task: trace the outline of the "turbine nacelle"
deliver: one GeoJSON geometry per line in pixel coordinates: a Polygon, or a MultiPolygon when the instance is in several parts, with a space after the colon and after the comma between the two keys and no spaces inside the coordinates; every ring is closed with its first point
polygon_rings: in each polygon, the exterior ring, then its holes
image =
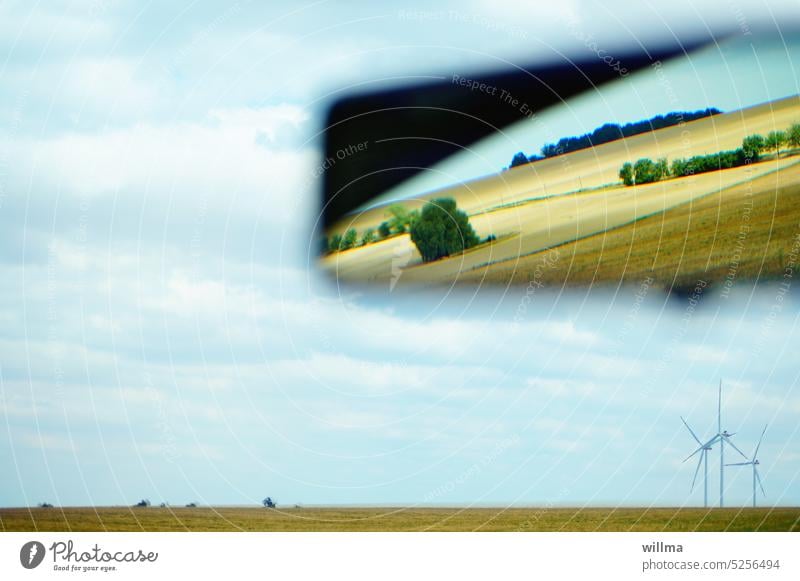
{"type": "Polygon", "coordinates": [[[735,435],[735,433],[732,434],[725,431],[714,435],[711,439],[704,443],[703,443],[688,456],[684,460],[684,462],[696,455],[698,453],[704,450],[711,450],[713,445],[718,442],[723,443],[723,442],[729,445],[735,450],[744,458],[748,460],[747,456],[730,440],[731,436],[735,435]]]}
{"type": "Polygon", "coordinates": [[[745,462],[726,464],[724,466],[751,466],[753,473],[753,507],[756,507],[756,485],[757,483],[765,497],[766,493],[757,467],[761,464],[757,457],[767,427],[766,424],[763,430],[753,454],[752,459],[745,462]]]}

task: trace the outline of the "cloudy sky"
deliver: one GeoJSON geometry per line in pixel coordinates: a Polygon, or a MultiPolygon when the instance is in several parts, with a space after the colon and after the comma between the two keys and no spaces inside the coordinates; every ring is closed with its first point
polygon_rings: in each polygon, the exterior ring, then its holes
{"type": "MultiPolygon", "coordinates": [[[[800,392],[794,347],[800,338],[798,301],[769,287],[756,294],[739,284],[729,299],[692,306],[641,286],[604,293],[563,294],[522,288],[378,297],[335,287],[317,275],[309,256],[309,225],[316,216],[320,121],[326,104],[340,91],[367,84],[537,59],[555,48],[586,58],[591,55],[574,33],[589,34],[611,50],[633,40],[666,38],[680,26],[723,26],[744,32],[759,20],[786,20],[793,3],[638,3],[617,14],[605,5],[575,1],[524,8],[517,2],[460,1],[431,10],[429,4],[356,2],[141,2],[79,0],[48,3],[4,2],[0,13],[0,504],[130,504],[143,497],[172,503],[253,504],[269,494],[282,503],[430,503],[677,505],[701,503],[700,489],[688,495],[694,467],[680,462],[694,447],[678,416],[683,413],[699,433],[712,434],[717,381],[725,380],[724,425],[748,454],[766,422],[770,424],[761,454],[768,504],[800,504],[800,392]]],[[[746,503],[750,492],[748,472],[730,470],[728,502],[746,503]]]]}

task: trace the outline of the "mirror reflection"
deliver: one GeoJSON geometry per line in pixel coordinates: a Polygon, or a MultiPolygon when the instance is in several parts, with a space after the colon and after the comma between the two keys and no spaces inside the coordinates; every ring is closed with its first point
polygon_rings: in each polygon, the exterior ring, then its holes
{"type": "Polygon", "coordinates": [[[741,37],[630,75],[546,111],[532,111],[528,118],[389,191],[378,193],[368,204],[337,222],[325,234],[322,267],[340,281],[383,284],[390,290],[403,285],[435,284],[573,286],[632,284],[690,291],[700,282],[725,294],[737,280],[779,281],[791,277],[800,253],[800,93],[797,85],[800,43],[797,38],[760,39],[741,37]]]}

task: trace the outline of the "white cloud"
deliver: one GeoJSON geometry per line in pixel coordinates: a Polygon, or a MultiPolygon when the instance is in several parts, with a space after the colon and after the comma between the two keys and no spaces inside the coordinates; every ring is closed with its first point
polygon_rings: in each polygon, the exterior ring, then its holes
{"type": "Polygon", "coordinates": [[[164,293],[154,293],[143,298],[143,306],[159,312],[167,312],[182,316],[198,316],[213,315],[222,318],[241,316],[259,319],[269,312],[269,306],[264,296],[257,290],[248,285],[239,285],[208,279],[192,280],[184,273],[175,270],[169,278],[164,293]]]}
{"type": "MultiPolygon", "coordinates": [[[[280,385],[299,386],[313,380],[321,390],[328,391],[332,395],[351,396],[355,398],[370,397],[383,397],[411,395],[424,401],[454,396],[461,399],[479,399],[497,387],[503,376],[503,372],[486,366],[421,364],[407,358],[360,359],[353,356],[328,352],[315,352],[309,357],[268,362],[267,366],[274,380],[280,385]],[[465,386],[474,389],[464,390],[465,386]]],[[[286,388],[289,393],[304,393],[303,388],[286,388]]]]}
{"type": "Polygon", "coordinates": [[[682,360],[712,364],[724,364],[729,358],[729,354],[726,349],[716,346],[700,344],[695,344],[691,345],[686,345],[682,346],[679,356],[682,360]]]}
{"type": "Polygon", "coordinates": [[[96,114],[104,114],[110,117],[130,117],[135,115],[140,117],[151,111],[156,104],[159,97],[157,89],[139,69],[138,63],[132,59],[116,57],[94,58],[68,62],[64,64],[62,70],[53,71],[52,77],[62,77],[56,88],[60,105],[72,104],[75,111],[73,122],[78,122],[81,111],[87,109],[96,114]]]}
{"type": "Polygon", "coordinates": [[[257,108],[215,109],[209,112],[211,118],[217,121],[225,136],[232,144],[252,142],[254,133],[256,143],[267,146],[268,149],[284,150],[294,142],[299,142],[300,131],[309,120],[309,113],[304,109],[290,104],[282,104],[273,107],[257,108]]]}
{"type": "Polygon", "coordinates": [[[140,124],[133,127],[92,134],[72,132],[42,139],[18,139],[11,150],[14,157],[13,165],[23,172],[35,169],[36,185],[43,190],[59,191],[76,197],[117,196],[123,195],[152,204],[168,206],[175,213],[185,212],[207,219],[209,214],[258,216],[258,210],[265,210],[262,218],[277,222],[296,217],[298,208],[312,201],[304,189],[315,155],[310,148],[288,149],[276,147],[273,139],[305,129],[308,117],[302,108],[290,104],[258,109],[213,110],[205,122],[193,123],[184,122],[161,125],[140,124]]]}
{"type": "Polygon", "coordinates": [[[14,439],[22,445],[40,451],[69,452],[75,452],[77,447],[71,439],[65,438],[62,433],[48,432],[38,432],[30,430],[25,430],[15,434],[14,439]]]}
{"type": "Polygon", "coordinates": [[[71,54],[78,42],[84,45],[96,45],[114,40],[114,29],[104,16],[108,3],[95,0],[70,1],[68,10],[64,2],[49,2],[45,4],[32,4],[25,2],[5,2],[0,5],[0,38],[7,42],[15,40],[14,47],[16,51],[27,55],[27,50],[35,51],[40,57],[42,46],[49,46],[54,54],[65,57],[71,54]]]}
{"type": "Polygon", "coordinates": [[[562,398],[566,397],[568,398],[583,397],[594,394],[598,388],[594,382],[586,381],[558,379],[530,378],[527,381],[527,386],[537,393],[542,393],[553,397],[562,398]]]}

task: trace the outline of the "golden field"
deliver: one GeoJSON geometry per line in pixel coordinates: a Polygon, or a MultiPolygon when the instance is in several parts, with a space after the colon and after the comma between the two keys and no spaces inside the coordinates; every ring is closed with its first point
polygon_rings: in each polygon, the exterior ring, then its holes
{"type": "Polygon", "coordinates": [[[615,229],[568,243],[558,248],[557,260],[547,259],[547,252],[539,252],[514,260],[499,262],[464,273],[464,280],[522,283],[535,282],[555,286],[619,282],[640,285],[648,276],[665,288],[692,289],[700,279],[720,288],[739,280],[774,280],[798,269],[800,247],[800,161],[783,170],[769,173],[750,182],[732,186],[721,191],[615,229]]]}
{"type": "Polygon", "coordinates": [[[300,508],[278,509],[218,507],[180,508],[32,508],[0,509],[0,531],[344,531],[591,531],[800,531],[800,508],[735,508],[713,509],[677,508],[393,508],[300,508]]]}

